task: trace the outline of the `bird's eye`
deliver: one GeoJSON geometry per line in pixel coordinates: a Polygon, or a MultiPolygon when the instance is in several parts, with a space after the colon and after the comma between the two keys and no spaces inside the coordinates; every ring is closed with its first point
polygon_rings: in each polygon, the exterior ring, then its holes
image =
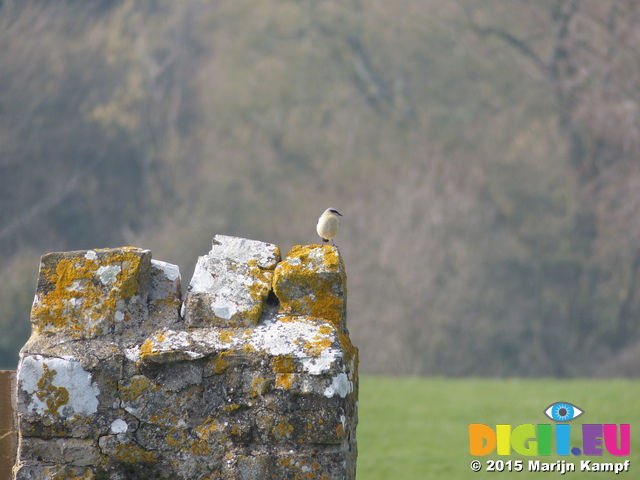
{"type": "Polygon", "coordinates": [[[551,405],[546,409],[545,408],[544,414],[551,419],[558,422],[567,422],[573,420],[581,415],[585,412],[573,404],[566,402],[558,402],[551,405]]]}

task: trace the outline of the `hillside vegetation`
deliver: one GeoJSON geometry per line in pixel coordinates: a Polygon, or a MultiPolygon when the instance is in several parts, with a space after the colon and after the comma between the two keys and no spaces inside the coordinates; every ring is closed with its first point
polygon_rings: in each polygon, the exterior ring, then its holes
{"type": "Polygon", "coordinates": [[[198,255],[205,253],[215,232],[275,242],[286,252],[292,245],[317,242],[314,221],[327,206],[335,207],[344,215],[337,243],[345,259],[349,281],[349,330],[361,354],[363,372],[429,375],[556,376],[638,375],[640,371],[640,188],[640,4],[632,0],[406,0],[391,2],[380,0],[185,0],[0,1],[0,268],[4,281],[0,296],[0,365],[11,369],[29,332],[28,316],[41,253],[129,244],[152,249],[155,258],[179,264],[186,285],[198,255]]]}

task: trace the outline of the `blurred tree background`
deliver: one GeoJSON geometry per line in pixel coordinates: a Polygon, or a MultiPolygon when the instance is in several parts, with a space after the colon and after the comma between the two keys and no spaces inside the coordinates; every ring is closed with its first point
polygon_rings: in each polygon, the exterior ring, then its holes
{"type": "Polygon", "coordinates": [[[276,242],[285,254],[292,245],[315,243],[315,218],[330,205],[344,214],[339,244],[349,275],[349,330],[361,353],[361,371],[384,374],[519,376],[638,376],[640,372],[640,41],[640,5],[633,0],[404,0],[393,2],[381,0],[99,0],[0,0],[0,272],[0,368],[15,368],[19,348],[29,335],[29,315],[40,255],[49,252],[130,244],[151,249],[156,258],[179,264],[186,286],[198,256],[208,251],[215,232],[276,242]]]}

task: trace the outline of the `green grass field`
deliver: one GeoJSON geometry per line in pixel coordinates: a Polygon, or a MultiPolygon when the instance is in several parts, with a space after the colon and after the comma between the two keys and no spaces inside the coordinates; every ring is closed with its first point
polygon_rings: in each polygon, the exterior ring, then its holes
{"type": "Polygon", "coordinates": [[[567,472],[562,478],[622,478],[631,479],[640,478],[640,382],[629,380],[609,380],[509,379],[503,380],[477,379],[403,378],[364,376],[360,381],[359,423],[357,433],[359,453],[358,460],[358,480],[423,480],[428,478],[454,480],[459,479],[500,478],[533,478],[560,477],[559,473],[527,472],[529,460],[553,462],[559,459],[576,465],[577,472],[567,472]],[[483,423],[494,428],[496,424],[554,424],[543,413],[544,408],[558,401],[570,402],[586,412],[572,423],[571,446],[581,445],[581,423],[626,423],[631,425],[631,455],[627,457],[616,457],[606,454],[601,457],[539,457],[528,457],[519,455],[476,457],[470,456],[468,424],[483,423]],[[473,459],[481,460],[486,467],[486,459],[523,460],[525,471],[517,473],[487,472],[474,473],[469,466],[473,459]],[[622,462],[630,459],[630,471],[617,474],[610,472],[580,472],[580,459],[596,462],[622,462]]]}

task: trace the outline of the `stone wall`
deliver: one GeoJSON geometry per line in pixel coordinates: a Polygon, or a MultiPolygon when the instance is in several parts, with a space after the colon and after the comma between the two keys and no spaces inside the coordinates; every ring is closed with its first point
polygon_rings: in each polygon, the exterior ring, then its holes
{"type": "Polygon", "coordinates": [[[13,474],[15,479],[213,479],[236,480],[261,479],[355,479],[357,449],[356,436],[358,384],[357,369],[358,355],[349,338],[346,323],[346,276],[340,252],[332,246],[295,246],[283,261],[276,245],[233,237],[215,236],[210,254],[200,257],[183,303],[178,267],[151,259],[151,251],[128,247],[43,255],[32,313],[32,336],[22,350],[18,371],[19,451],[13,474]]]}

